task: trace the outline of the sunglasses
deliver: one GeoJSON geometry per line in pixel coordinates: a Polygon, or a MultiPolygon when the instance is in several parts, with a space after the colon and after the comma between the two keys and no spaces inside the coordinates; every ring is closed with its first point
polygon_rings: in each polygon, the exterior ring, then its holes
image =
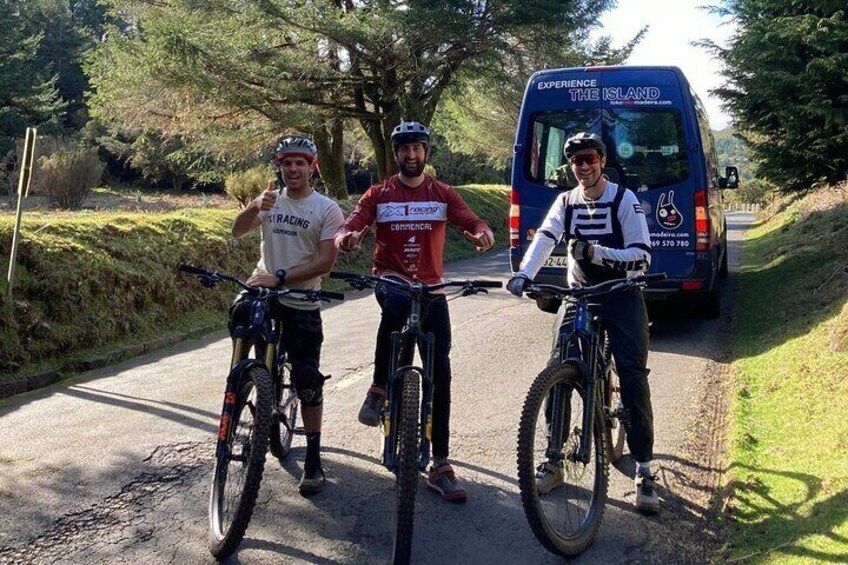
{"type": "Polygon", "coordinates": [[[593,154],[576,155],[571,158],[571,164],[577,166],[581,166],[585,164],[594,165],[601,161],[601,156],[596,153],[591,153],[593,154]]]}

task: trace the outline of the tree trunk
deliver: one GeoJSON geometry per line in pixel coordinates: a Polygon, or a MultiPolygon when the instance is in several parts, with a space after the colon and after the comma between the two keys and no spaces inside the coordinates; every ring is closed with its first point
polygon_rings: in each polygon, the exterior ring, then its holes
{"type": "Polygon", "coordinates": [[[343,143],[344,139],[343,130],[343,120],[337,117],[328,123],[326,122],[315,128],[314,137],[318,152],[318,160],[321,177],[326,187],[328,195],[338,200],[346,199],[348,195],[344,167],[344,156],[343,143]]]}
{"type": "Polygon", "coordinates": [[[370,140],[373,148],[376,162],[378,179],[381,181],[389,177],[393,172],[390,168],[394,161],[390,158],[390,150],[386,151],[386,141],[383,132],[382,124],[380,121],[368,119],[361,119],[360,123],[370,140]]]}

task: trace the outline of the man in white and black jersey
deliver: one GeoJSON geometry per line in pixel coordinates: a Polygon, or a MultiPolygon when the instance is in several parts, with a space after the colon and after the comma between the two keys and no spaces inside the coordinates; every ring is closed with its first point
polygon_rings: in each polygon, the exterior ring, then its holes
{"type": "MultiPolygon", "coordinates": [[[[634,193],[607,180],[601,173],[606,161],[606,146],[598,135],[582,132],[569,138],[564,144],[564,154],[578,183],[577,187],[557,197],[507,287],[515,296],[520,296],[559,242],[565,239],[569,246],[567,278],[570,285],[593,285],[607,280],[640,274],[648,269],[651,259],[650,237],[644,212],[634,193]]],[[[646,512],[658,512],[659,504],[651,463],[653,458],[653,418],[646,364],[648,352],[648,317],[641,289],[636,289],[627,293],[612,295],[589,306],[604,321],[620,380],[622,401],[629,414],[627,439],[631,454],[636,461],[636,508],[646,512]]],[[[536,484],[540,493],[547,493],[564,483],[562,463],[545,462],[537,470],[536,484]]],[[[566,303],[559,310],[554,328],[556,334],[565,314],[566,303]]]]}
{"type": "MultiPolygon", "coordinates": [[[[257,287],[319,290],[321,277],[332,269],[338,253],[334,243],[335,234],[343,224],[343,215],[336,201],[315,191],[309,184],[310,177],[317,169],[317,149],[309,138],[293,136],[280,139],[274,153],[274,162],[284,186],[278,189],[273,180],[269,181],[267,190],[251,201],[235,219],[232,229],[234,237],[241,237],[256,229],[261,232],[260,259],[247,283],[257,287]]],[[[291,376],[300,399],[307,444],[303,473],[299,488],[302,495],[310,495],[322,491],[326,482],[320,459],[320,441],[323,407],[323,392],[324,376],[319,372],[320,355],[323,338],[322,318],[319,304],[284,298],[270,304],[271,316],[280,320],[283,328],[281,343],[291,364],[291,376]]],[[[231,308],[230,334],[249,317],[248,304],[237,299],[231,308]]]]}

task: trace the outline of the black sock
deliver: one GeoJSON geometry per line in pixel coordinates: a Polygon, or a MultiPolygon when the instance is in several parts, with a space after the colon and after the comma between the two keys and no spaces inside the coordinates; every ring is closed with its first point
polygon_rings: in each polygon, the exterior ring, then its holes
{"type": "Polygon", "coordinates": [[[306,432],[307,449],[304,466],[304,470],[309,474],[321,467],[320,460],[320,432],[306,432]]]}

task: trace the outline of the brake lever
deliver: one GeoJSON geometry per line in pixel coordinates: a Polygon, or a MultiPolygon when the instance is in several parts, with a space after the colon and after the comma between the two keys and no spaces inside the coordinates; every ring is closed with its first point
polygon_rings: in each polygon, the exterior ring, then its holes
{"type": "Polygon", "coordinates": [[[487,289],[471,287],[472,288],[467,288],[462,291],[462,296],[469,296],[479,294],[479,293],[488,294],[487,289]]]}

